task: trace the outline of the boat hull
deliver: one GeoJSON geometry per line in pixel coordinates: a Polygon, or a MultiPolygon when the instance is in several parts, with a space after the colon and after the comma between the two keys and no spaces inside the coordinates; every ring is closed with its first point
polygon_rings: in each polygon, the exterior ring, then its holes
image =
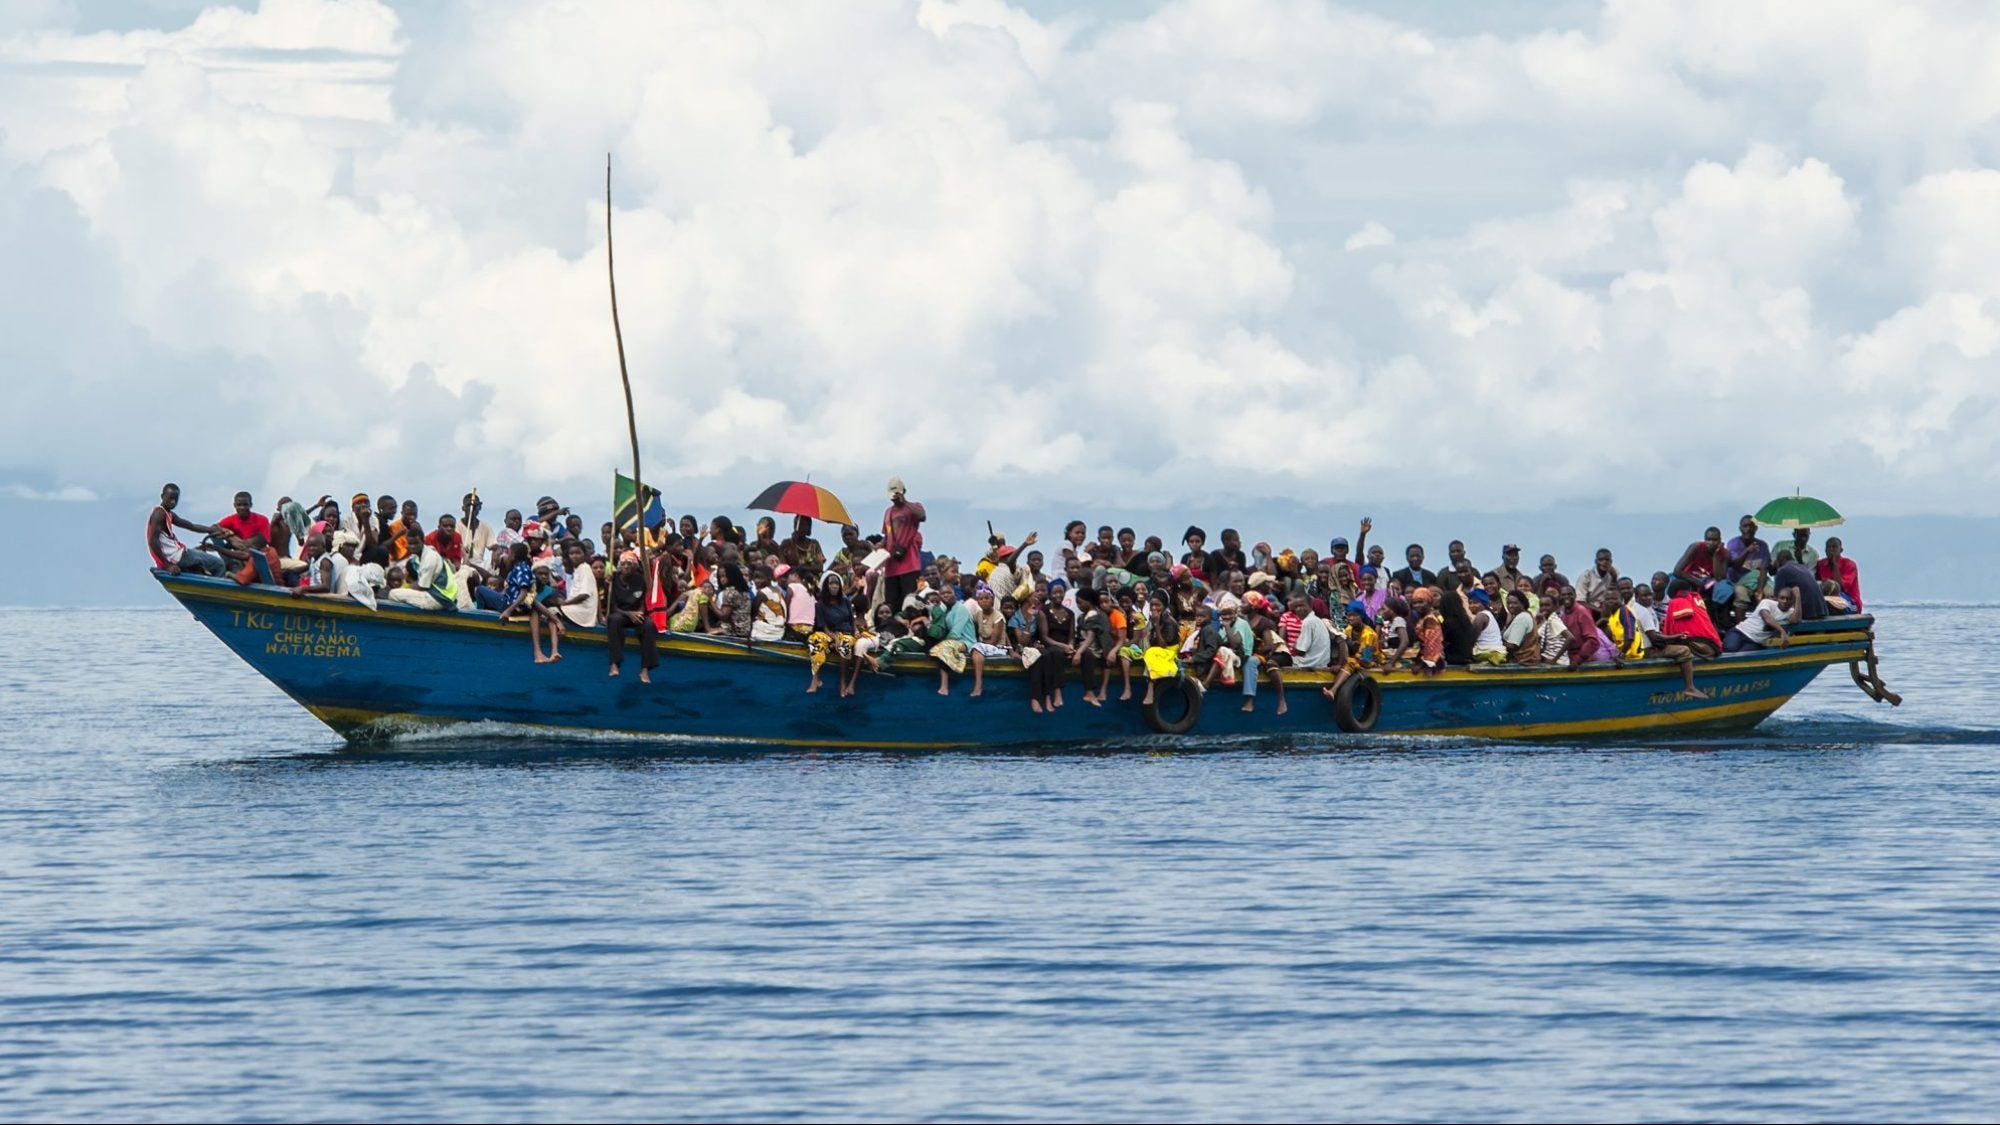
{"type": "MultiPolygon", "coordinates": [[[[1150,730],[1136,700],[1087,707],[1072,675],[1061,712],[1046,716],[1030,712],[1025,674],[1012,663],[989,666],[983,696],[970,698],[970,676],[953,676],[949,696],[938,695],[937,663],[925,657],[905,657],[863,677],[856,696],[838,699],[836,670],[828,669],[822,692],[806,695],[807,659],[798,646],[747,647],[720,639],[676,634],[664,639],[652,684],[638,682],[636,646],[628,646],[624,676],[609,678],[602,630],[572,629],[563,642],[564,661],[534,664],[524,626],[483,612],[427,613],[387,603],[375,611],[343,598],[292,598],[271,588],[155,572],[166,589],[231,650],[335,731],[354,741],[389,736],[417,727],[473,722],[683,738],[704,742],[907,749],[1065,744],[1152,745],[1173,741],[1150,730]]],[[[1407,673],[1380,675],[1383,708],[1371,735],[1342,734],[1320,690],[1329,674],[1287,669],[1288,712],[1280,716],[1269,684],[1247,715],[1237,688],[1211,689],[1191,737],[1201,741],[1275,737],[1457,736],[1502,739],[1645,737],[1754,725],[1784,704],[1828,665],[1863,659],[1872,636],[1872,618],[1857,615],[1801,625],[1793,647],[1727,656],[1697,664],[1697,682],[1712,698],[1682,699],[1678,668],[1651,660],[1624,667],[1472,669],[1426,678],[1407,673]]]]}

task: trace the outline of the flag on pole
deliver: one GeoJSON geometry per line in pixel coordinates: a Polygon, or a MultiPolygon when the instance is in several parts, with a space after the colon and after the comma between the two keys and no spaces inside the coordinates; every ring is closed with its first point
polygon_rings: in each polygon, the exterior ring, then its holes
{"type": "MultiPolygon", "coordinates": [[[[620,531],[633,529],[636,523],[636,511],[639,506],[635,503],[636,485],[632,479],[616,472],[614,484],[614,522],[620,531]]],[[[666,518],[660,492],[650,486],[645,489],[644,519],[647,529],[657,529],[663,526],[666,518]]]]}

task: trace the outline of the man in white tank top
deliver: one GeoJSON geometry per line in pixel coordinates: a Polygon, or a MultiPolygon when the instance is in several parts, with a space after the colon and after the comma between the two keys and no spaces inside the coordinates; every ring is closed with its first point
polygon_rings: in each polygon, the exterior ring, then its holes
{"type": "Polygon", "coordinates": [[[177,484],[168,483],[162,490],[159,504],[150,512],[147,528],[147,544],[155,566],[177,575],[189,570],[211,576],[220,576],[226,571],[226,564],[222,557],[211,552],[187,547],[172,533],[175,526],[209,536],[227,535],[222,529],[190,522],[174,512],[181,496],[177,484]]]}

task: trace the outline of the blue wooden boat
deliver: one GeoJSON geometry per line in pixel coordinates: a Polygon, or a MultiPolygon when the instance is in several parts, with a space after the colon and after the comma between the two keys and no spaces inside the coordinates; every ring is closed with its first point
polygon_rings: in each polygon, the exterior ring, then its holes
{"type": "MultiPolygon", "coordinates": [[[[822,692],[806,695],[807,657],[799,646],[754,646],[701,635],[669,634],[651,684],[639,683],[635,648],[621,678],[608,678],[602,629],[571,629],[560,663],[534,664],[523,626],[484,611],[424,612],[386,603],[374,610],[342,597],[292,597],[275,589],[154,571],[163,587],[236,654],[344,738],[361,742],[435,726],[475,722],[678,738],[699,742],[894,749],[1090,744],[1144,747],[1173,740],[1155,731],[1137,701],[1086,706],[1072,678],[1062,710],[1046,717],[1029,711],[1025,676],[1018,664],[990,663],[983,697],[969,699],[970,684],[955,676],[950,697],[937,694],[937,664],[925,656],[904,656],[863,677],[855,697],[839,699],[833,669],[822,692]]],[[[1528,739],[1655,736],[1752,727],[1792,698],[1828,665],[1844,663],[1870,697],[1896,701],[1875,672],[1872,616],[1854,615],[1798,624],[1790,647],[1730,655],[1696,664],[1697,682],[1711,698],[1682,698],[1679,670],[1667,661],[1643,661],[1620,668],[1480,667],[1425,678],[1406,672],[1376,674],[1379,698],[1370,734],[1345,733],[1350,740],[1386,735],[1528,739]]],[[[1204,740],[1344,734],[1322,692],[1330,672],[1287,669],[1288,712],[1280,717],[1267,687],[1252,714],[1242,713],[1236,689],[1215,689],[1199,702],[1190,733],[1204,740]]],[[[1197,692],[1163,680],[1161,709],[1179,726],[1197,692]]]]}

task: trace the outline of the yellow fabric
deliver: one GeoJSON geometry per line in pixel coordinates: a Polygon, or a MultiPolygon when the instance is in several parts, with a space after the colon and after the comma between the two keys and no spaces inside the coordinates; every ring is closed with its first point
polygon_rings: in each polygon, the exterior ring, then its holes
{"type": "Polygon", "coordinates": [[[1359,671],[1367,667],[1371,667],[1381,659],[1379,635],[1373,627],[1363,624],[1357,633],[1353,628],[1346,631],[1350,655],[1345,665],[1349,671],[1359,671]],[[1363,659],[1364,651],[1367,655],[1367,660],[1363,659]]]}
{"type": "Polygon", "coordinates": [[[1622,614],[1613,612],[1605,625],[1606,632],[1623,659],[1635,660],[1644,659],[1646,639],[1642,630],[1635,628],[1631,630],[1631,636],[1625,636],[1622,614]]]}
{"type": "Polygon", "coordinates": [[[1146,650],[1144,656],[1145,666],[1149,678],[1156,679],[1171,678],[1179,672],[1178,650],[1170,647],[1154,647],[1146,650]]]}

